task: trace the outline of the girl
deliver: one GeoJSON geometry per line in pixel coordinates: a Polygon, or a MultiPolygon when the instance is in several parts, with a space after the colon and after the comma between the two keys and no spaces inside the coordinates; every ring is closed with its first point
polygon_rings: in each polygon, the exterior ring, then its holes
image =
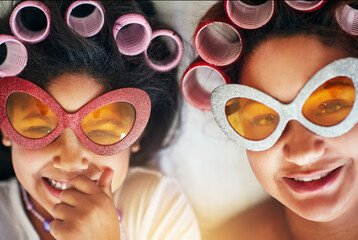
{"type": "Polygon", "coordinates": [[[0,91],[1,105],[0,122],[3,145],[11,148],[12,164],[17,177],[0,183],[0,230],[2,238],[9,239],[201,239],[192,209],[175,181],[155,171],[129,167],[129,161],[133,165],[143,165],[164,145],[163,141],[174,120],[179,103],[177,95],[176,71],[173,67],[157,70],[155,66],[162,62],[170,53],[164,42],[152,41],[144,54],[133,53],[133,45],[128,45],[121,49],[134,30],[140,38],[137,27],[148,32],[148,21],[152,26],[161,27],[151,17],[144,18],[145,12],[154,18],[153,7],[150,2],[141,3],[134,1],[50,1],[42,2],[26,1],[17,4],[1,21],[1,68],[0,91]],[[16,78],[12,68],[16,63],[8,64],[15,44],[17,57],[26,56],[27,65],[16,78]],[[90,28],[83,32],[85,19],[89,16],[96,16],[90,28]],[[114,38],[113,32],[124,30],[126,35],[114,38]],[[133,26],[124,26],[128,19],[133,26]],[[96,31],[95,24],[103,22],[96,31]]]}
{"type": "MultiPolygon", "coordinates": [[[[206,16],[206,22],[217,20],[228,23],[238,30],[241,41],[237,40],[242,48],[240,59],[220,68],[224,77],[226,73],[232,83],[217,87],[211,95],[211,109],[218,124],[230,139],[247,149],[247,154],[252,170],[263,187],[275,200],[271,199],[255,208],[241,214],[212,235],[212,239],[358,239],[358,196],[356,190],[358,186],[358,153],[356,145],[358,133],[357,87],[358,83],[358,44],[355,15],[357,6],[348,1],[259,1],[226,1],[219,3],[210,10],[206,16]],[[245,4],[247,17],[240,20],[240,12],[245,4]],[[257,9],[259,19],[250,14],[250,9],[257,9]]],[[[221,61],[201,54],[205,61],[218,65],[214,60],[221,61]]],[[[212,36],[207,35],[206,41],[212,40],[212,36]]],[[[204,41],[196,44],[204,47],[204,41]]],[[[227,61],[227,56],[221,56],[227,61]]]]}

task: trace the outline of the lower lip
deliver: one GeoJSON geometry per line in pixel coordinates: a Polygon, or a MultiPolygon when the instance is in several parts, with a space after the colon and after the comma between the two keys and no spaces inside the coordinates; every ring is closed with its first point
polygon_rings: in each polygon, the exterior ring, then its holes
{"type": "Polygon", "coordinates": [[[50,193],[50,194],[54,196],[55,198],[60,199],[60,195],[62,191],[62,190],[57,189],[51,186],[46,180],[46,179],[43,178],[43,181],[46,187],[50,193]]]}
{"type": "Polygon", "coordinates": [[[318,192],[328,188],[338,177],[341,170],[341,166],[332,172],[328,175],[327,176],[320,179],[307,182],[301,181],[296,181],[292,179],[288,178],[284,178],[284,180],[292,190],[300,194],[305,194],[318,192]]]}

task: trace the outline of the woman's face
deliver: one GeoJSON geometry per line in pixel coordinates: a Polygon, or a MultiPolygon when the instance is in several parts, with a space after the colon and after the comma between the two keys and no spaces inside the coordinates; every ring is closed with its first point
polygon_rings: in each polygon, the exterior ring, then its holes
{"type": "MultiPolygon", "coordinates": [[[[30,194],[37,210],[48,217],[54,205],[59,202],[59,195],[48,182],[54,181],[65,183],[80,174],[84,175],[95,181],[97,181],[105,169],[110,168],[114,171],[112,186],[113,191],[117,190],[123,182],[128,170],[130,153],[130,149],[123,151],[118,154],[110,156],[103,156],[95,154],[86,148],[74,132],[70,129],[65,129],[55,140],[45,147],[40,149],[34,150],[24,148],[12,142],[12,160],[15,173],[20,183],[30,194]]],[[[103,87],[92,78],[83,74],[63,74],[53,80],[51,84],[46,90],[62,107],[66,112],[75,112],[89,102],[103,93],[103,87]]],[[[10,141],[6,136],[2,136],[4,145],[9,145],[10,141]]]]}
{"type": "MultiPolygon", "coordinates": [[[[257,178],[267,192],[284,204],[287,208],[304,218],[315,221],[329,221],[337,218],[354,207],[358,205],[358,195],[356,190],[358,186],[358,149],[357,145],[358,137],[358,126],[353,127],[348,133],[334,138],[325,138],[312,133],[296,121],[292,120],[287,125],[282,135],[275,145],[268,150],[259,152],[246,151],[252,168],[257,178]]],[[[250,86],[268,94],[283,103],[290,103],[309,79],[319,70],[333,61],[347,56],[342,50],[324,45],[315,38],[303,35],[284,38],[276,38],[268,40],[259,45],[247,61],[243,69],[241,78],[242,84],[250,86]]]]}

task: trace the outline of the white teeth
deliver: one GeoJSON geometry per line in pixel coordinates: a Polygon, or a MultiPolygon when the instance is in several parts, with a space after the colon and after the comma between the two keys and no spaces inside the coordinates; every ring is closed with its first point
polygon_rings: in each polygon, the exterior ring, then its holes
{"type": "Polygon", "coordinates": [[[67,183],[59,182],[56,181],[52,179],[48,179],[48,183],[53,187],[56,189],[63,190],[65,190],[67,187],[67,183]]]}
{"type": "Polygon", "coordinates": [[[327,176],[329,173],[324,173],[326,174],[322,174],[322,175],[311,178],[294,178],[295,181],[300,181],[307,182],[320,179],[327,176]]]}

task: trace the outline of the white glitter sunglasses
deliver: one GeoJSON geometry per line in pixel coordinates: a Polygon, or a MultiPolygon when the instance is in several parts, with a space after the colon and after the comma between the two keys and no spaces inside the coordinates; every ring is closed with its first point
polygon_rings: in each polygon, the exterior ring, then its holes
{"type": "Polygon", "coordinates": [[[283,104],[272,97],[262,92],[248,86],[237,84],[228,84],[219,86],[212,92],[211,99],[211,108],[215,119],[219,126],[228,137],[234,142],[248,150],[255,151],[261,151],[266,150],[273,146],[280,137],[285,128],[286,124],[291,120],[296,120],[312,132],[323,137],[337,137],[349,131],[358,122],[358,106],[357,102],[358,68],[358,59],[354,58],[345,58],[333,62],[320,70],[310,79],[300,91],[294,100],[288,104],[283,104]]]}

